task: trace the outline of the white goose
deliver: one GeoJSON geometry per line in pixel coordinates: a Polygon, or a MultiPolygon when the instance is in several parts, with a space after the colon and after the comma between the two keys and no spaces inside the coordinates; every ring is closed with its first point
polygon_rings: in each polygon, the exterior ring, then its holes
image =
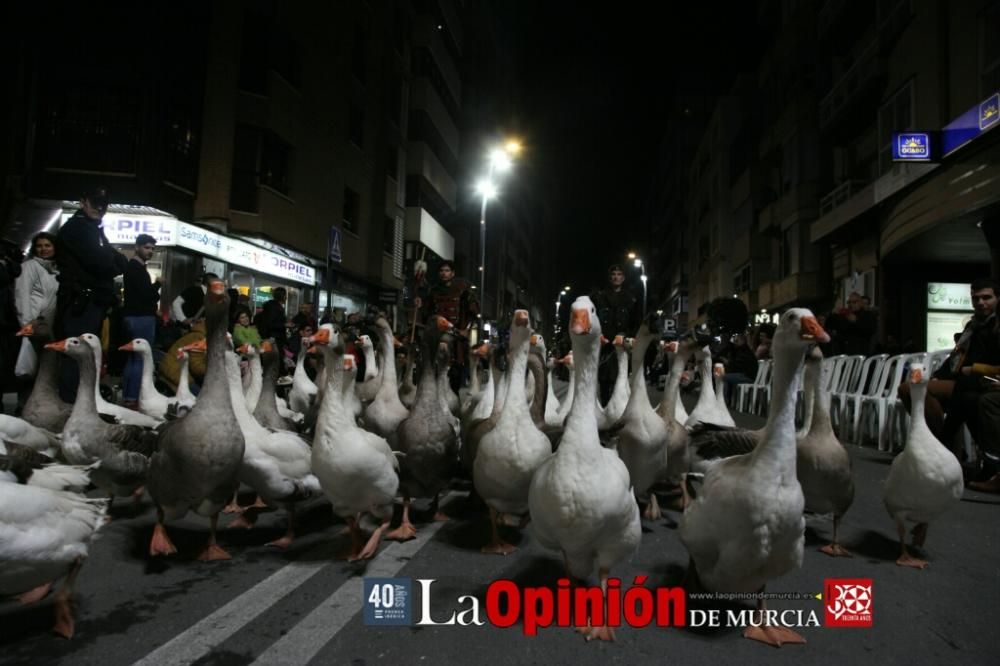
{"type": "Polygon", "coordinates": [[[552,361],[553,366],[549,372],[545,417],[546,431],[558,431],[562,429],[565,418],[568,413],[575,395],[575,374],[572,370],[572,351],[562,359],[556,359],[552,361]],[[556,364],[569,366],[569,379],[567,391],[562,401],[559,400],[554,391],[555,379],[555,368],[556,364]]]}
{"type": "MultiPolygon", "coordinates": [[[[534,535],[543,546],[562,552],[569,574],[580,579],[590,575],[596,563],[602,587],[606,592],[610,568],[633,553],[639,545],[641,534],[639,510],[633,495],[628,470],[616,453],[601,446],[597,426],[597,370],[600,348],[601,327],[591,300],[584,296],[573,302],[569,327],[576,360],[577,392],[558,450],[541,465],[530,484],[529,503],[534,535]]],[[[588,639],[615,640],[613,631],[608,625],[583,629],[588,639]]]]}
{"type": "Polygon", "coordinates": [[[378,367],[374,350],[374,346],[371,339],[368,335],[360,335],[358,339],[362,350],[365,361],[365,372],[361,382],[366,382],[375,379],[378,375],[378,367]]]}
{"type": "Polygon", "coordinates": [[[351,529],[353,549],[346,557],[351,561],[373,557],[392,516],[394,498],[399,486],[397,459],[385,439],[358,427],[353,416],[343,405],[343,384],[346,374],[354,372],[353,363],[346,369],[339,335],[331,325],[323,325],[311,341],[322,350],[325,358],[327,384],[317,421],[312,451],[312,468],[335,512],[346,519],[351,529]],[[380,520],[380,525],[362,548],[357,517],[364,512],[370,512],[380,520]]]}
{"type": "Polygon", "coordinates": [[[526,371],[530,332],[528,311],[515,310],[510,334],[511,362],[509,373],[509,385],[503,408],[495,427],[480,440],[473,465],[473,478],[475,489],[489,507],[492,532],[491,542],[482,548],[483,552],[501,554],[513,553],[514,546],[501,540],[497,528],[497,515],[502,514],[523,515],[528,510],[528,490],[534,473],[551,452],[551,445],[548,439],[531,420],[525,396],[523,379],[526,371]]]}
{"type": "Polygon", "coordinates": [[[38,427],[21,418],[8,415],[0,414],[0,439],[27,447],[50,457],[56,457],[61,449],[60,436],[56,434],[38,427]]]}
{"type": "Polygon", "coordinates": [[[100,371],[102,360],[101,340],[95,335],[88,332],[79,336],[80,340],[84,341],[92,351],[97,372],[94,377],[94,389],[97,412],[103,415],[109,415],[115,418],[120,424],[154,428],[163,423],[162,419],[158,419],[134,410],[130,409],[105,401],[100,392],[100,371]]]}
{"type": "Polygon", "coordinates": [[[897,526],[901,547],[901,555],[896,564],[924,569],[929,563],[910,554],[906,546],[906,521],[914,522],[913,542],[916,547],[923,547],[929,523],[959,502],[963,493],[963,474],[957,458],[932,433],[926,423],[924,412],[927,383],[922,364],[911,364],[909,378],[911,402],[911,419],[904,450],[893,460],[886,483],[883,498],[884,504],[897,526]]]}
{"type": "MultiPolygon", "coordinates": [[[[717,400],[717,389],[713,383],[716,378],[713,367],[711,354],[707,346],[695,352],[695,357],[699,364],[699,373],[701,380],[701,384],[698,401],[684,425],[689,429],[701,423],[705,423],[722,427],[734,427],[735,423],[723,401],[721,408],[717,400]]],[[[718,379],[721,384],[721,378],[718,379]]]]}
{"type": "Polygon", "coordinates": [[[263,385],[263,372],[259,348],[252,345],[248,345],[245,355],[248,360],[248,370],[250,378],[244,396],[248,410],[252,415],[255,410],[261,394],[263,385]]]}
{"type": "Polygon", "coordinates": [[[716,400],[716,411],[719,421],[718,425],[726,427],[737,427],[733,419],[725,399],[725,388],[724,384],[725,370],[725,366],[721,363],[715,363],[713,366],[713,377],[714,389],[716,400]]]}
{"type": "MultiPolygon", "coordinates": [[[[624,336],[618,334],[613,341],[615,351],[617,367],[617,374],[612,393],[606,405],[597,412],[599,430],[606,430],[612,427],[621,417],[629,400],[629,364],[628,355],[624,347],[624,336]]],[[[642,375],[643,364],[637,366],[637,372],[642,375]]]]}
{"type": "Polygon", "coordinates": [[[812,395],[812,406],[809,428],[805,435],[797,438],[797,476],[802,487],[806,511],[821,514],[833,513],[833,538],[831,543],[821,548],[821,552],[831,556],[851,556],[838,542],[838,531],[839,521],[853,503],[854,493],[850,456],[833,431],[830,415],[830,393],[822,389],[823,357],[820,347],[814,346],[807,355],[804,376],[804,389],[806,396],[812,395]]]}
{"type": "MultiPolygon", "coordinates": [[[[119,350],[139,354],[141,362],[141,381],[139,397],[139,410],[144,414],[158,420],[164,420],[168,412],[176,413],[178,405],[177,400],[169,398],[158,391],[155,387],[153,379],[153,359],[152,348],[147,340],[140,338],[136,338],[121,346],[119,350]]],[[[183,376],[178,380],[178,391],[182,384],[186,384],[187,377],[183,376]]]]}
{"type": "Polygon", "coordinates": [[[174,398],[178,405],[189,409],[193,407],[197,397],[191,392],[190,385],[190,372],[189,367],[190,361],[189,354],[182,350],[177,350],[177,358],[179,366],[179,378],[176,392],[174,398]]]}
{"type": "MultiPolygon", "coordinates": [[[[631,394],[621,419],[624,426],[618,435],[617,450],[628,470],[636,495],[644,495],[654,483],[666,475],[668,459],[667,439],[668,433],[666,424],[650,405],[644,376],[641,370],[647,349],[655,337],[644,322],[640,328],[635,339],[631,341],[633,366],[638,370],[633,372],[631,394]]],[[[655,494],[649,493],[649,501],[644,516],[652,521],[662,517],[655,494]]]]}
{"type": "MultiPolygon", "coordinates": [[[[690,554],[693,577],[709,590],[719,592],[760,592],[768,581],[802,565],[804,537],[804,498],[796,474],[795,433],[795,403],[798,387],[798,372],[809,344],[830,340],[808,309],[790,309],[782,315],[773,340],[774,371],[772,388],[775,397],[761,442],[752,453],[722,459],[708,467],[701,490],[689,504],[680,521],[680,537],[690,554]]],[[[748,628],[743,636],[774,645],[805,640],[787,627],[771,626],[762,620],[761,625],[748,628]]],[[[766,606],[761,599],[757,608],[762,612],[766,606]]]]}
{"type": "MultiPolygon", "coordinates": [[[[376,363],[375,354],[364,348],[366,340],[368,345],[372,344],[371,338],[364,334],[361,338],[365,355],[366,363],[365,379],[361,382],[356,383],[356,392],[363,403],[371,402],[375,397],[382,383],[384,367],[387,362],[393,363],[394,370],[396,365],[393,361],[395,346],[385,351],[380,349],[377,356],[380,362],[376,363]],[[369,376],[373,371],[375,375],[369,376]]],[[[407,364],[403,380],[403,386],[399,388],[401,400],[407,390],[412,389],[409,395],[409,404],[403,399],[403,404],[408,408],[412,403],[412,399],[415,394],[415,386],[412,381],[413,369],[413,356],[411,352],[407,356],[407,364]]]]}
{"type": "Polygon", "coordinates": [[[394,338],[387,320],[380,316],[376,321],[383,356],[381,365],[382,381],[372,402],[366,406],[364,413],[364,428],[387,440],[392,446],[395,442],[396,431],[400,423],[409,415],[409,411],[400,401],[397,385],[395,364],[393,360],[394,338]]]}
{"type": "Polygon", "coordinates": [[[668,357],[668,364],[671,370],[668,375],[662,399],[655,411],[669,424],[670,417],[682,426],[686,423],[689,416],[680,397],[680,383],[685,374],[687,361],[694,349],[672,340],[672,342],[662,342],[660,351],[668,357]],[[681,359],[677,359],[678,350],[683,346],[685,350],[681,359]],[[674,396],[672,401],[667,398],[674,396]],[[673,371],[677,368],[676,375],[673,371]]]}
{"type": "Polygon", "coordinates": [[[293,375],[292,387],[288,396],[288,406],[292,411],[304,414],[308,411],[317,393],[317,386],[309,377],[305,367],[305,363],[308,353],[308,345],[302,343],[293,375]]]}
{"type": "Polygon", "coordinates": [[[11,483],[0,483],[0,595],[20,595],[23,602],[35,601],[46,593],[50,582],[62,576],[67,578],[55,598],[55,633],[67,638],[73,637],[75,625],[71,604],[72,588],[95,534],[104,523],[107,507],[107,500],[90,499],[74,493],[11,483]]]}

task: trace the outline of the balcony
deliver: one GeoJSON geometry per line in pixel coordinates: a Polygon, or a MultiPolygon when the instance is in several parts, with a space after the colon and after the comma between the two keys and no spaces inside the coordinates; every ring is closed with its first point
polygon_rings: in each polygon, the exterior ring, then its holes
{"type": "Polygon", "coordinates": [[[839,185],[820,199],[820,216],[812,225],[810,236],[811,242],[816,242],[858,217],[875,205],[875,189],[874,184],[859,180],[849,180],[839,185]]]}
{"type": "Polygon", "coordinates": [[[819,299],[825,295],[823,292],[819,272],[805,272],[793,274],[779,281],[771,281],[760,284],[757,290],[757,301],[753,309],[764,308],[768,309],[785,306],[792,303],[802,303],[819,299]]]}
{"type": "Polygon", "coordinates": [[[864,122],[871,125],[870,109],[874,108],[887,78],[887,69],[886,60],[879,55],[879,42],[876,38],[859,55],[856,61],[836,82],[829,93],[820,101],[819,120],[821,129],[827,132],[850,131],[852,121],[858,122],[858,112],[864,110],[864,122]]]}

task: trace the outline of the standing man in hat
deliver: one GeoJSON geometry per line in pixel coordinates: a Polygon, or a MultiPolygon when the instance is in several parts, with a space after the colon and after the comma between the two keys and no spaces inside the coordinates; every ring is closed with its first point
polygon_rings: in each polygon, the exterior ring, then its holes
{"type": "MultiPolygon", "coordinates": [[[[104,187],[95,187],[82,197],[80,209],[61,227],[57,239],[58,243],[56,258],[59,270],[55,329],[58,339],[90,333],[100,336],[103,322],[108,309],[116,300],[114,278],[124,272],[128,259],[112,247],[104,233],[101,225],[109,203],[108,190],[104,187]]],[[[76,361],[65,356],[60,361],[59,391],[63,401],[75,402],[79,373],[76,361]]]]}
{"type": "Polygon", "coordinates": [[[640,325],[641,314],[636,297],[623,287],[625,276],[622,266],[615,264],[608,268],[608,287],[595,293],[591,299],[595,306],[604,336],[609,342],[602,345],[598,375],[600,390],[600,401],[603,406],[610,398],[617,375],[617,366],[615,362],[614,347],[610,342],[616,335],[633,336],[640,325]]]}
{"type": "MultiPolygon", "coordinates": [[[[139,234],[135,241],[135,251],[125,270],[124,277],[124,298],[123,315],[126,335],[129,341],[139,338],[147,341],[151,346],[155,337],[157,305],[160,298],[161,279],[151,280],[146,265],[155,251],[156,239],[147,234],[139,234]]],[[[130,353],[123,372],[123,402],[126,407],[137,409],[142,377],[142,356],[137,353],[130,353]]]]}

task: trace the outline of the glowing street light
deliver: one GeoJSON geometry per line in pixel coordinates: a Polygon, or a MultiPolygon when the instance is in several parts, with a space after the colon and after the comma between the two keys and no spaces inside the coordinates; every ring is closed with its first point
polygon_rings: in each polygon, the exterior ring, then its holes
{"type": "Polygon", "coordinates": [[[645,265],[641,258],[638,257],[635,252],[629,252],[627,255],[628,259],[632,260],[634,267],[639,268],[641,272],[640,280],[641,280],[643,288],[643,304],[642,315],[645,319],[647,306],[647,276],[645,272],[645,265]]]}
{"type": "Polygon", "coordinates": [[[494,179],[495,174],[508,171],[512,165],[512,157],[521,151],[521,144],[515,140],[509,140],[502,146],[498,146],[491,149],[488,155],[488,172],[486,177],[477,184],[477,191],[482,197],[480,227],[480,294],[481,304],[479,318],[482,319],[486,295],[485,279],[486,235],[486,212],[488,200],[496,196],[498,191],[494,179]]]}

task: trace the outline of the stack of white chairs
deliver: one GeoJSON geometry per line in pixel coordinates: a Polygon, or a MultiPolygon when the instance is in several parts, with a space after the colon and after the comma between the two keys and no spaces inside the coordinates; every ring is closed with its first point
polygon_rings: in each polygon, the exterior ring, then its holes
{"type": "Polygon", "coordinates": [[[866,358],[856,365],[843,389],[833,394],[831,401],[831,417],[835,421],[834,426],[840,440],[853,442],[858,438],[862,399],[877,387],[878,381],[888,358],[888,354],[880,354],[866,358]]]}
{"type": "Polygon", "coordinates": [[[762,390],[770,384],[771,362],[768,358],[763,360],[758,360],[758,367],[756,376],[753,383],[737,385],[736,398],[736,405],[739,411],[746,413],[753,411],[757,403],[758,392],[762,390]]]}
{"type": "Polygon", "coordinates": [[[862,444],[867,437],[876,442],[880,451],[887,451],[891,449],[890,435],[890,415],[898,400],[898,387],[902,383],[903,377],[910,364],[922,362],[925,356],[924,352],[916,354],[902,354],[891,357],[886,363],[877,391],[862,400],[860,417],[863,429],[858,436],[856,443],[862,444]]]}

